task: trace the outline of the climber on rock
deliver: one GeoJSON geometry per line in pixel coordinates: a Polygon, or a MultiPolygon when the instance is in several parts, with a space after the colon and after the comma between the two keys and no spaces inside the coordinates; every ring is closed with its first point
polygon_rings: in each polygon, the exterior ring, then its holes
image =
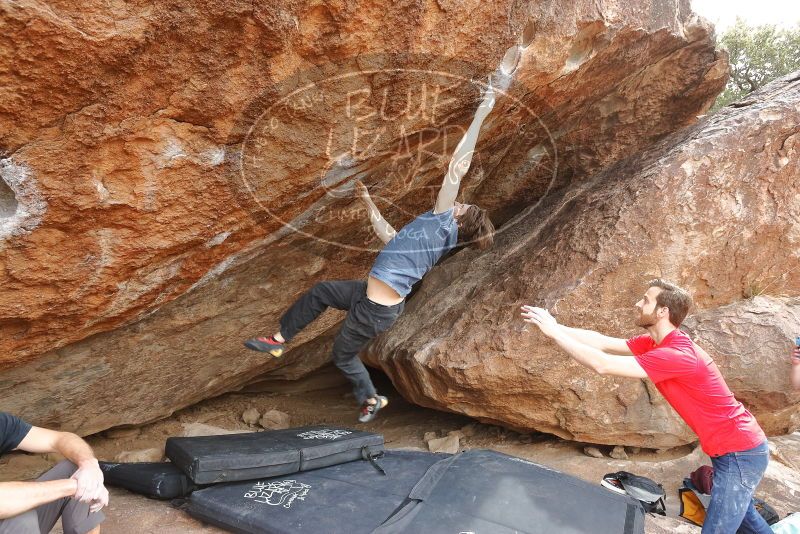
{"type": "Polygon", "coordinates": [[[87,443],[75,434],[35,427],[13,415],[0,412],[0,455],[15,450],[37,453],[57,453],[67,458],[34,481],[14,482],[0,482],[0,534],[45,533],[51,531],[60,516],[64,534],[98,534],[104,517],[101,509],[108,504],[108,492],[104,486],[104,477],[92,450],[87,443]]]}
{"type": "Polygon", "coordinates": [[[792,370],[791,379],[793,387],[800,390],[800,345],[796,345],[794,348],[791,359],[792,363],[792,370]]]}
{"type": "Polygon", "coordinates": [[[384,219],[372,200],[366,187],[360,182],[356,182],[357,192],[367,208],[372,227],[385,246],[378,255],[366,280],[328,281],[317,283],[296,301],[280,319],[280,330],[270,337],[259,337],[245,341],[245,347],[280,357],[286,344],[328,307],[349,311],[333,344],[333,361],[353,385],[355,397],[361,406],[358,421],[368,422],[389,403],[386,397],[378,395],[365,366],[359,358],[359,352],[372,339],[392,326],[403,310],[405,298],[414,284],[430,270],[444,254],[459,244],[473,245],[480,249],[487,249],[493,242],[494,228],[486,211],[473,205],[456,202],[461,182],[470,166],[481,125],[494,106],[495,95],[490,83],[473,120],[455,150],[433,209],[417,217],[398,232],[384,219]]]}
{"type": "Polygon", "coordinates": [[[714,361],[679,328],[691,305],[692,299],[686,290],[660,279],[654,279],[636,306],[639,316],[636,325],[648,330],[646,334],[627,339],[609,337],[594,331],[563,326],[545,309],[529,306],[522,306],[524,321],[534,324],[579,363],[601,374],[652,380],[663,396],[698,436],[702,450],[711,457],[714,472],[711,499],[702,528],[702,533],[730,533],[767,534],[773,531],[756,509],[752,497],[768,465],[769,449],[765,434],[752,414],[734,397],[714,361]]]}

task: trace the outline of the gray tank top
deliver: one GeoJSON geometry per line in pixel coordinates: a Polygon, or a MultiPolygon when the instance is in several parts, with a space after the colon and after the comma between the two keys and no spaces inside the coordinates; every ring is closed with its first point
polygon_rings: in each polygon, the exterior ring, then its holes
{"type": "Polygon", "coordinates": [[[433,210],[419,216],[402,228],[378,255],[369,274],[387,284],[405,298],[411,290],[412,285],[421,279],[436,263],[442,256],[457,244],[458,228],[454,216],[454,208],[445,212],[434,215],[433,210]]]}

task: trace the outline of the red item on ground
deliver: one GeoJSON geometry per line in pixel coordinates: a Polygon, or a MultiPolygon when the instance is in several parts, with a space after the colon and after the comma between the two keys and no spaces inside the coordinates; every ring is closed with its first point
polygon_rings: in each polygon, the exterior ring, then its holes
{"type": "Polygon", "coordinates": [[[713,487],[713,467],[706,465],[705,464],[690,474],[690,478],[693,485],[700,491],[706,494],[710,494],[713,487]]]}

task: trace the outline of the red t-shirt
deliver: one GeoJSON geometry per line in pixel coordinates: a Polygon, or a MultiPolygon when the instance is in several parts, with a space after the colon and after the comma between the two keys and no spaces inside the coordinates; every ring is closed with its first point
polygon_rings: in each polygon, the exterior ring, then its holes
{"type": "Polygon", "coordinates": [[[642,335],[627,340],[627,345],[639,363],[664,397],[697,435],[704,452],[710,456],[718,456],[732,452],[745,451],[758,445],[767,438],[755,418],[732,394],[713,359],[683,332],[676,329],[667,335],[658,346],[649,335],[642,335]]]}

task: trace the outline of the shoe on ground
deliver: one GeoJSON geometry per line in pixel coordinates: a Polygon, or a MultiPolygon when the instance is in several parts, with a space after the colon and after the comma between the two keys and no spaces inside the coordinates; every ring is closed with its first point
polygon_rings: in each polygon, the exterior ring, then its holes
{"type": "Polygon", "coordinates": [[[271,338],[261,337],[249,339],[244,342],[245,347],[249,348],[249,349],[261,352],[266,352],[275,357],[280,357],[284,351],[284,344],[278,343],[271,338]]]}
{"type": "Polygon", "coordinates": [[[374,419],[380,410],[388,405],[388,398],[379,395],[375,397],[378,401],[374,404],[370,404],[365,401],[361,408],[359,418],[358,417],[359,422],[365,423],[374,419]]]}

